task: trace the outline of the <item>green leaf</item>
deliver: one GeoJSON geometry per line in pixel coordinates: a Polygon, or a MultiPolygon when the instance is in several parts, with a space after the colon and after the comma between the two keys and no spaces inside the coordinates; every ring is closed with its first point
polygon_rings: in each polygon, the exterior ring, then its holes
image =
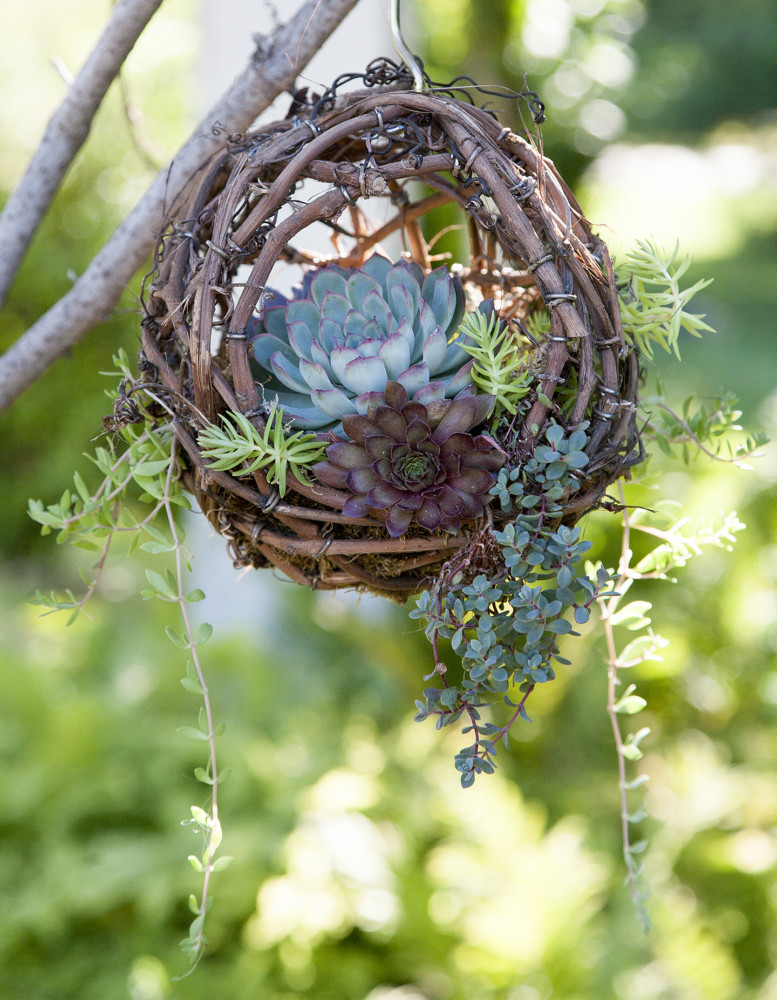
{"type": "Polygon", "coordinates": [[[196,740],[207,741],[209,737],[207,733],[204,733],[200,730],[191,726],[183,726],[177,728],[177,732],[184,737],[189,739],[196,740]]]}
{"type": "Polygon", "coordinates": [[[198,646],[204,645],[210,638],[213,632],[213,627],[209,623],[205,622],[198,626],[195,632],[194,642],[198,646]]]}
{"type": "Polygon", "coordinates": [[[632,694],[622,698],[615,705],[613,710],[619,714],[633,715],[641,711],[646,707],[647,703],[645,699],[637,695],[632,694]]]}
{"type": "Polygon", "coordinates": [[[150,585],[153,589],[155,593],[172,600],[176,599],[177,595],[166,580],[156,571],[147,569],[145,572],[146,577],[150,585]]]}

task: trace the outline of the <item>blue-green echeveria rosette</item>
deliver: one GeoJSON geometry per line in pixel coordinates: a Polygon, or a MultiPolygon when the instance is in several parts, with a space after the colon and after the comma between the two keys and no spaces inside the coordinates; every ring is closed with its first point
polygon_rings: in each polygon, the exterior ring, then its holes
{"type": "Polygon", "coordinates": [[[343,513],[350,517],[362,517],[374,510],[386,510],[386,526],[391,537],[401,537],[413,522],[430,531],[441,529],[453,533],[459,532],[462,521],[483,517],[497,473],[507,456],[492,438],[484,434],[472,435],[470,431],[485,420],[493,408],[494,398],[465,391],[452,400],[433,401],[428,407],[416,399],[410,400],[404,385],[390,380],[385,387],[383,402],[372,406],[368,414],[344,414],[342,427],[348,440],[337,440],[326,447],[327,460],[312,466],[312,472],[322,484],[352,493],[343,505],[343,513]]]}
{"type": "Polygon", "coordinates": [[[461,338],[454,339],[465,309],[462,284],[442,266],[425,275],[419,265],[405,260],[395,264],[376,252],[358,269],[329,265],[307,273],[290,300],[276,293],[248,331],[260,381],[268,393],[275,394],[287,420],[302,429],[323,430],[337,426],[346,414],[366,414],[370,404],[382,398],[388,380],[400,383],[412,399],[424,404],[453,397],[471,383],[472,357],[463,349],[461,338]]]}

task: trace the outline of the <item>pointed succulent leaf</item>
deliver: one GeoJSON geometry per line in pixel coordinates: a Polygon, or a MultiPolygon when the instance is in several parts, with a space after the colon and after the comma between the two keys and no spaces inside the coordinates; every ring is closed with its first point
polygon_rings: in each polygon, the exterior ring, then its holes
{"type": "Polygon", "coordinates": [[[375,408],[383,402],[383,391],[369,391],[357,395],[354,399],[355,406],[358,414],[366,415],[372,411],[373,413],[375,408]]]}
{"type": "Polygon", "coordinates": [[[386,278],[393,265],[389,259],[381,254],[375,253],[362,265],[361,270],[377,281],[381,286],[381,291],[384,291],[386,286],[386,278]]]}
{"type": "Polygon", "coordinates": [[[385,368],[382,361],[377,357],[359,357],[348,363],[345,367],[345,377],[342,383],[354,393],[360,393],[383,390],[387,378],[385,368]]]}
{"type": "Polygon", "coordinates": [[[317,340],[325,351],[330,352],[343,340],[342,328],[339,324],[332,320],[327,318],[322,318],[319,323],[317,340]]]}
{"type": "Polygon", "coordinates": [[[341,295],[345,294],[346,279],[341,269],[329,266],[322,269],[316,274],[311,283],[311,294],[320,310],[327,293],[332,292],[341,295]]]}
{"type": "Polygon", "coordinates": [[[280,353],[293,367],[299,359],[288,343],[268,333],[262,333],[255,338],[252,345],[254,356],[262,367],[270,370],[270,359],[273,354],[280,353]]]}
{"type": "Polygon", "coordinates": [[[331,354],[325,350],[317,340],[313,340],[311,344],[311,360],[321,366],[327,374],[330,379],[334,377],[334,373],[331,364],[331,354]]]}
{"type": "Polygon", "coordinates": [[[296,392],[305,394],[310,391],[305,381],[301,378],[298,365],[300,359],[296,359],[298,364],[294,364],[288,360],[280,350],[272,354],[269,360],[270,367],[273,372],[281,383],[296,392]]]}
{"type": "Polygon", "coordinates": [[[422,349],[423,355],[423,359],[426,363],[431,374],[436,374],[443,368],[448,348],[447,341],[439,325],[428,338],[424,341],[422,349]]]}
{"type": "Polygon", "coordinates": [[[262,318],[264,327],[267,332],[284,340],[286,329],[286,312],[284,306],[274,306],[265,308],[262,318]]]}
{"type": "Polygon", "coordinates": [[[298,321],[289,323],[287,333],[289,343],[297,355],[301,358],[312,360],[311,347],[314,338],[305,322],[298,321]]]}
{"type": "Polygon", "coordinates": [[[417,323],[420,329],[422,336],[422,342],[433,333],[438,324],[436,317],[432,308],[425,299],[421,299],[419,307],[419,311],[417,323]]]}
{"type": "Polygon", "coordinates": [[[332,418],[315,406],[310,397],[310,391],[306,390],[305,394],[280,392],[275,395],[278,401],[278,405],[283,409],[284,420],[293,420],[296,428],[306,430],[319,430],[325,427],[331,426],[332,418]]]}
{"type": "Polygon", "coordinates": [[[407,271],[398,267],[390,272],[387,278],[387,298],[393,314],[397,320],[405,319],[413,323],[417,310],[417,304],[420,297],[420,289],[417,283],[407,271]]]}
{"type": "Polygon", "coordinates": [[[423,386],[414,394],[414,400],[428,406],[432,401],[445,399],[445,384],[439,380],[434,380],[423,386]]]}
{"type": "Polygon", "coordinates": [[[329,291],[325,296],[321,304],[320,313],[322,318],[330,319],[337,323],[341,329],[346,317],[351,308],[351,304],[348,298],[344,295],[340,295],[329,291]]]}
{"type": "Polygon", "coordinates": [[[358,310],[361,310],[363,300],[370,291],[375,291],[380,295],[384,294],[381,284],[363,270],[356,270],[347,281],[345,289],[346,295],[352,307],[358,310]]]}
{"type": "Polygon", "coordinates": [[[335,420],[341,419],[346,414],[356,412],[355,404],[343,391],[337,388],[323,390],[309,389],[311,398],[321,410],[335,420]]]}
{"type": "Polygon", "coordinates": [[[336,380],[341,384],[344,382],[346,364],[358,357],[359,353],[355,348],[347,347],[335,347],[330,354],[330,363],[336,380]]]}
{"type": "Polygon", "coordinates": [[[325,370],[322,365],[314,362],[310,362],[303,358],[299,361],[299,373],[307,384],[310,389],[315,389],[324,390],[333,388],[332,384],[325,370]]]}
{"type": "Polygon", "coordinates": [[[475,396],[460,396],[453,400],[442,419],[434,431],[433,438],[438,444],[445,441],[447,437],[454,433],[467,432],[474,426],[478,410],[478,404],[475,396]]]}
{"type": "Polygon", "coordinates": [[[378,357],[380,349],[384,341],[378,338],[370,338],[362,341],[358,348],[358,354],[362,357],[378,357]]]}
{"type": "Polygon", "coordinates": [[[454,376],[446,381],[446,396],[453,397],[460,393],[462,390],[472,385],[472,371],[474,364],[474,359],[470,359],[470,361],[457,371],[454,376]]]}
{"type": "Polygon", "coordinates": [[[377,325],[379,329],[385,333],[387,330],[388,319],[391,313],[388,303],[376,291],[371,291],[365,298],[361,309],[368,320],[373,320],[377,325]]]}
{"type": "Polygon", "coordinates": [[[307,299],[291,300],[286,307],[286,321],[287,325],[299,322],[305,324],[309,331],[312,339],[317,336],[320,317],[320,313],[316,304],[311,299],[307,299]]]}
{"type": "Polygon", "coordinates": [[[343,325],[343,333],[345,337],[354,336],[361,339],[363,336],[365,325],[367,321],[362,312],[356,309],[351,309],[346,316],[343,325]]]}
{"type": "Polygon", "coordinates": [[[397,376],[396,381],[400,383],[407,391],[411,398],[420,389],[429,382],[429,369],[426,362],[421,362],[412,366],[397,376]]]}
{"type": "Polygon", "coordinates": [[[410,363],[411,351],[406,339],[397,332],[386,340],[379,348],[378,356],[383,362],[389,379],[393,379],[406,370],[410,363]]]}

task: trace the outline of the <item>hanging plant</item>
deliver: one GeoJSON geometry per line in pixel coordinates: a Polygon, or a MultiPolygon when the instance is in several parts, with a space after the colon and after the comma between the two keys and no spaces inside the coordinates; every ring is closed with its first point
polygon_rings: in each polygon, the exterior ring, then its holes
{"type": "MultiPolygon", "coordinates": [[[[210,810],[193,807],[191,823],[204,835],[204,852],[191,860],[205,882],[185,948],[194,961],[202,953],[210,874],[228,860],[215,858],[221,842],[215,726],[198,651],[211,630],[192,628],[186,608],[203,593],[186,590],[180,575],[186,560],[172,508],[193,499],[226,542],[235,566],[274,569],[307,588],[365,590],[401,603],[415,595],[413,611],[432,647],[430,683],[417,703],[417,717],[442,727],[461,722],[468,741],[454,759],[464,787],[495,768],[497,751],[517,719],[528,719],[529,696],[567,662],[558,642],[586,622],[598,603],[611,630],[619,600],[639,573],[663,572],[698,542],[666,530],[653,568],[612,571],[584,562],[590,546],[578,521],[593,508],[624,512],[623,502],[607,492],[644,460],[643,439],[655,425],[638,415],[641,356],[651,357],[656,347],[675,350],[681,328],[697,334],[706,324],[685,309],[698,284],[683,292],[678,282],[687,264],[646,241],[617,270],[568,188],[527,132],[518,134],[449,86],[411,90],[408,70],[378,59],[360,79],[351,74],[293,116],[229,139],[192,179],[187,199],[168,223],[146,284],[139,376],[120,355],[122,379],[108,427],[115,442],[95,455],[104,483],[93,493],[82,481],[56,505],[31,504],[31,514],[48,529],[99,547],[101,568],[115,530],[133,530],[149,552],[174,552],[178,574],[148,573],[148,593],[181,605],[185,630],[170,639],[189,653],[185,687],[204,700],[200,723],[183,734],[208,744],[208,763],[196,776],[213,790],[210,810]],[[449,205],[469,237],[469,254],[448,267],[433,258],[428,214],[449,205]],[[133,480],[152,512],[141,519],[120,501],[133,480]],[[484,718],[485,707],[505,702],[509,718],[501,725],[484,718]],[[328,237],[328,250],[308,248],[314,230],[328,237]],[[450,671],[441,650],[445,641],[460,665],[450,671]],[[379,225],[365,212],[379,202],[386,218],[379,225]],[[166,514],[167,533],[154,526],[156,513],[166,514]]],[[[616,716],[642,707],[632,688],[617,698],[617,667],[654,649],[650,639],[610,662],[610,703],[621,761],[638,759],[643,732],[621,740],[616,716]]],[[[699,443],[734,420],[730,405],[703,422],[680,421],[665,438],[699,443]]],[[[740,525],[730,518],[699,542],[726,545],[740,525]]],[[[83,599],[39,596],[42,603],[79,613],[83,599]]],[[[538,126],[544,114],[535,94],[512,95],[527,104],[538,126]]],[[[626,833],[626,853],[632,883],[640,869],[626,833]]],[[[624,808],[628,781],[620,771],[624,808]]]]}

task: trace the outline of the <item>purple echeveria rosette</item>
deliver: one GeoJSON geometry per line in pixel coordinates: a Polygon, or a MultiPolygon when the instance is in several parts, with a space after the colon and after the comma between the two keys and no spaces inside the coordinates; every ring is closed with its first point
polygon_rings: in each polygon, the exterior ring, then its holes
{"type": "Polygon", "coordinates": [[[429,531],[440,529],[457,534],[463,521],[479,518],[484,514],[496,473],[504,464],[507,456],[492,438],[484,434],[471,435],[470,431],[488,417],[494,405],[494,398],[465,391],[452,400],[437,400],[428,406],[409,398],[405,387],[391,380],[385,387],[384,401],[370,408],[369,414],[344,415],[343,428],[348,440],[338,440],[327,446],[327,459],[311,467],[320,483],[352,493],[343,506],[344,515],[363,518],[371,510],[385,510],[387,528],[391,537],[400,537],[414,522],[429,531]]]}

